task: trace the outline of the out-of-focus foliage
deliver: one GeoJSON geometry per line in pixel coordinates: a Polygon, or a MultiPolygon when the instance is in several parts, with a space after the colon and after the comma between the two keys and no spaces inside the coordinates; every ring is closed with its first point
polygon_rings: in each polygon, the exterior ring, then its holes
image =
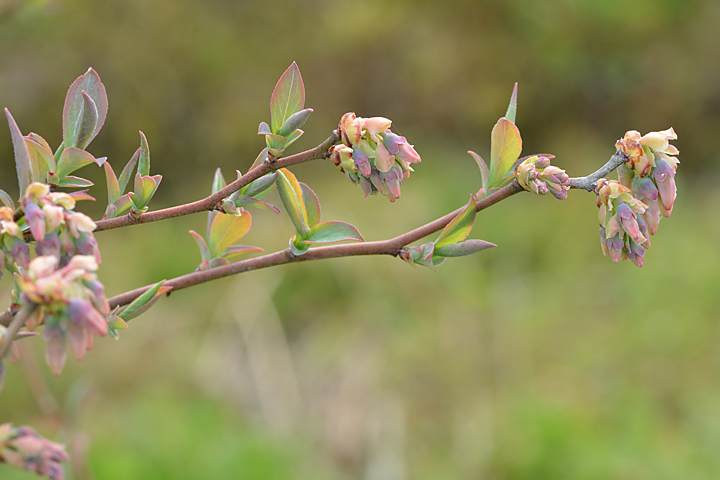
{"type": "MultiPolygon", "coordinates": [[[[681,195],[641,269],[609,262],[599,252],[595,200],[589,193],[571,192],[566,202],[522,194],[478,215],[472,235],[499,245],[479,255],[449,260],[437,274],[387,258],[342,259],[242,275],[173,294],[131,325],[120,342],[106,341],[90,353],[93,361],[69,365],[59,380],[34,372],[29,358],[41,362],[41,350],[27,351],[19,366],[8,364],[0,420],[36,426],[39,433],[67,442],[76,478],[84,478],[83,449],[97,478],[241,478],[353,478],[644,479],[714,479],[720,476],[718,411],[720,360],[717,338],[720,221],[711,213],[720,196],[714,184],[719,159],[713,140],[720,131],[720,4],[714,0],[566,1],[330,1],[50,0],[27,2],[0,0],[0,105],[9,108],[23,133],[36,132],[58,145],[66,85],[90,66],[99,72],[108,91],[109,109],[105,125],[88,149],[121,167],[136,149],[138,128],[153,142],[153,170],[164,177],[151,208],[202,198],[215,168],[246,171],[264,145],[256,126],[267,118],[273,82],[294,59],[303,71],[307,101],[315,109],[293,151],[311,147],[326,138],[344,112],[388,116],[424,157],[397,203],[360,195],[327,161],[299,166],[292,171],[323,199],[323,217],[352,222],[369,241],[396,235],[463,204],[482,182],[468,151],[490,152],[489,131],[505,110],[512,83],[520,82],[517,124],[523,133],[523,153],[548,152],[571,177],[591,172],[607,160],[625,131],[676,128],[683,163],[677,180],[681,195]],[[43,393],[41,379],[46,378],[59,406],[43,393]]],[[[198,264],[189,229],[204,229],[205,216],[200,215],[97,234],[104,260],[100,275],[109,295],[192,271],[198,264]]],[[[287,217],[258,211],[246,240],[269,251],[285,247],[293,229],[287,217]]],[[[0,184],[15,197],[11,137],[0,135],[0,184]]],[[[103,171],[94,169],[97,198],[102,198],[103,171]]],[[[29,478],[2,467],[2,479],[29,478]]],[[[104,205],[95,205],[92,218],[100,218],[104,205]]],[[[25,339],[21,348],[42,346],[25,339]]],[[[0,298],[9,299],[4,280],[0,298]]]]}

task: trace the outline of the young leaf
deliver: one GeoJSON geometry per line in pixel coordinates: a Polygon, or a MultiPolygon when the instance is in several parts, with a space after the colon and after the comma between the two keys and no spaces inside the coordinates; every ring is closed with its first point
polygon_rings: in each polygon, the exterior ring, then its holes
{"type": "Polygon", "coordinates": [[[26,145],[31,159],[33,167],[33,181],[37,181],[43,183],[46,181],[48,172],[55,172],[56,168],[55,160],[51,151],[45,144],[34,139],[38,137],[32,133],[25,138],[26,145]]]}
{"type": "Polygon", "coordinates": [[[484,161],[478,154],[472,151],[467,152],[474,158],[477,163],[480,170],[481,175],[482,187],[487,190],[489,187],[489,179],[490,173],[486,163],[484,161]]]}
{"type": "Polygon", "coordinates": [[[122,171],[118,181],[119,183],[119,189],[121,194],[124,192],[131,177],[134,168],[137,163],[140,156],[141,148],[138,148],[135,152],[122,171]]]}
{"type": "Polygon", "coordinates": [[[221,213],[216,216],[211,227],[208,243],[211,258],[221,257],[226,249],[241,238],[249,231],[252,221],[250,213],[243,210],[238,216],[221,213]]]}
{"type": "Polygon", "coordinates": [[[501,118],[494,127],[491,134],[491,156],[490,169],[491,173],[490,182],[491,187],[498,185],[520,155],[522,144],[520,133],[514,123],[505,118],[501,118]]]}
{"type": "Polygon", "coordinates": [[[320,222],[321,214],[321,209],[319,199],[312,189],[306,184],[299,182],[302,192],[304,204],[307,212],[308,224],[311,230],[320,222]]]}
{"type": "Polygon", "coordinates": [[[78,121],[79,124],[75,132],[76,137],[73,142],[76,147],[85,149],[94,135],[98,120],[98,109],[93,99],[84,91],[82,91],[83,105],[78,121]]]}
{"type": "Polygon", "coordinates": [[[250,169],[251,170],[262,164],[269,160],[268,155],[268,147],[265,147],[260,153],[252,165],[250,169]]]}
{"type": "Polygon", "coordinates": [[[13,210],[15,209],[13,200],[12,199],[8,193],[1,189],[0,190],[0,201],[6,206],[12,209],[13,210]]]}
{"type": "Polygon", "coordinates": [[[94,185],[94,183],[86,179],[74,176],[67,176],[61,180],[58,184],[59,187],[70,187],[83,188],[90,187],[94,185]]]}
{"type": "Polygon", "coordinates": [[[294,175],[288,170],[283,168],[278,171],[277,187],[283,204],[301,239],[306,238],[310,231],[307,211],[304,203],[302,189],[294,175]]]}
{"type": "Polygon", "coordinates": [[[78,146],[75,142],[77,141],[80,128],[83,124],[82,119],[83,111],[85,108],[85,101],[83,97],[83,92],[92,99],[97,111],[97,117],[94,128],[87,136],[87,142],[85,146],[96,136],[104,123],[107,113],[108,102],[105,88],[96,72],[91,68],[83,75],[77,78],[69,88],[66,98],[63,111],[63,135],[65,147],[74,147],[78,146]]]}
{"type": "Polygon", "coordinates": [[[150,166],[150,152],[148,143],[146,138],[143,132],[139,131],[141,139],[141,143],[140,150],[137,172],[144,176],[149,176],[150,166]]]}
{"type": "Polygon", "coordinates": [[[95,198],[87,194],[87,190],[79,190],[81,191],[69,192],[68,195],[70,196],[77,202],[83,200],[96,201],[95,198]]]}
{"type": "Polygon", "coordinates": [[[71,173],[88,164],[95,163],[100,167],[106,161],[106,157],[96,158],[86,151],[78,148],[70,147],[64,149],[57,163],[57,168],[56,173],[60,180],[61,180],[71,173]]]}
{"type": "Polygon", "coordinates": [[[514,123],[516,122],[517,99],[518,87],[517,81],[514,86],[509,105],[504,118],[509,120],[514,123]]]}
{"type": "Polygon", "coordinates": [[[291,115],[284,123],[277,133],[280,135],[287,137],[297,129],[299,129],[307,120],[310,115],[313,111],[310,107],[299,111],[291,115]]]}
{"type": "Polygon", "coordinates": [[[310,245],[298,239],[297,235],[293,235],[290,240],[290,248],[292,253],[296,256],[300,256],[306,253],[309,249],[310,245]]]}
{"type": "Polygon", "coordinates": [[[148,309],[164,294],[170,291],[173,287],[163,287],[164,280],[154,285],[153,285],[153,286],[137,298],[128,306],[117,314],[122,320],[127,321],[138,316],[143,313],[148,309]]]}
{"type": "Polygon", "coordinates": [[[211,194],[215,194],[226,186],[228,186],[223,176],[220,168],[217,168],[214,175],[211,190],[211,194]]]}
{"type": "Polygon", "coordinates": [[[162,179],[162,175],[146,176],[142,176],[138,172],[135,177],[134,188],[134,196],[133,201],[137,208],[140,209],[144,208],[152,198],[157,190],[162,179]]]}
{"type": "Polygon", "coordinates": [[[196,242],[200,251],[202,260],[208,260],[208,261],[212,258],[210,254],[209,248],[203,237],[191,229],[189,232],[192,235],[196,242]]]}
{"type": "Polygon", "coordinates": [[[434,255],[444,257],[455,257],[469,255],[485,249],[496,247],[498,245],[481,240],[472,239],[461,242],[439,247],[435,246],[434,255]]]}
{"type": "Polygon", "coordinates": [[[33,174],[30,157],[25,140],[21,132],[14,119],[6,107],[5,112],[10,129],[15,159],[18,181],[20,195],[23,195],[28,185],[33,174]]]}
{"type": "Polygon", "coordinates": [[[105,173],[106,180],[108,193],[108,205],[110,205],[120,198],[120,194],[121,194],[117,178],[109,162],[105,162],[103,166],[105,173]]]}
{"type": "Polygon", "coordinates": [[[250,253],[258,252],[262,252],[264,250],[262,248],[258,247],[239,245],[232,245],[226,249],[226,250],[221,257],[231,262],[235,261],[238,257],[246,255],[250,253]]]}
{"type": "Polygon", "coordinates": [[[271,191],[277,180],[278,175],[277,171],[272,173],[265,175],[255,180],[241,189],[239,193],[256,198],[261,198],[271,191]]]}
{"type": "Polygon", "coordinates": [[[469,203],[442,231],[437,241],[434,242],[436,248],[445,246],[461,242],[468,236],[472,228],[476,214],[474,199],[471,195],[469,203]]]}
{"type": "Polygon", "coordinates": [[[303,109],[305,98],[305,91],[301,75],[298,67],[294,61],[283,74],[277,83],[273,92],[270,105],[271,109],[271,125],[273,133],[278,133],[285,122],[295,113],[303,109]]]}
{"type": "Polygon", "coordinates": [[[275,206],[262,201],[256,198],[245,195],[239,195],[233,200],[236,207],[252,207],[259,208],[265,210],[271,211],[281,216],[281,212],[279,208],[275,206]]]}
{"type": "Polygon", "coordinates": [[[303,243],[314,244],[320,244],[333,243],[350,240],[364,242],[364,239],[356,227],[348,223],[339,221],[328,221],[316,225],[311,231],[309,236],[305,239],[303,243]]]}
{"type": "Polygon", "coordinates": [[[304,131],[300,129],[295,129],[289,136],[288,134],[287,140],[283,148],[286,149],[293,143],[298,139],[300,138],[304,132],[304,131]]]}

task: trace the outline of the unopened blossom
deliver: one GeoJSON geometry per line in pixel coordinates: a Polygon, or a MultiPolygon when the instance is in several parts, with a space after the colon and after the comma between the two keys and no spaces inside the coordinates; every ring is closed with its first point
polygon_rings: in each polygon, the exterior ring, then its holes
{"type": "Polygon", "coordinates": [[[647,204],[648,208],[643,217],[647,223],[651,235],[656,233],[660,219],[671,215],[677,193],[675,181],[675,175],[679,161],[676,156],[680,153],[677,148],[669,144],[670,140],[678,139],[676,133],[671,129],[659,132],[651,132],[643,136],[636,131],[629,131],[616,145],[619,150],[626,154],[628,158],[627,162],[618,169],[619,180],[625,186],[630,188],[635,197],[647,204]]]}
{"type": "Polygon", "coordinates": [[[97,261],[93,255],[75,255],[63,268],[58,268],[58,259],[54,256],[40,256],[33,259],[27,268],[17,278],[17,284],[24,299],[37,305],[34,315],[27,321],[27,327],[32,330],[41,323],[46,324],[42,334],[46,341],[46,361],[56,375],[63,369],[66,353],[66,344],[76,360],[82,360],[87,350],[93,347],[93,335],[104,336],[110,331],[106,317],[110,315],[110,308],[102,285],[97,279],[95,272],[98,267],[97,261]]]}
{"type": "Polygon", "coordinates": [[[36,475],[54,480],[64,480],[64,472],[61,463],[68,460],[68,456],[63,445],[46,439],[36,433],[31,427],[13,427],[11,423],[0,424],[0,461],[8,464],[17,469],[35,473],[36,475]]]}
{"type": "Polygon", "coordinates": [[[381,117],[361,118],[352,113],[346,113],[339,122],[338,133],[343,143],[332,147],[327,155],[340,170],[348,175],[351,180],[361,186],[366,196],[380,192],[394,202],[400,195],[400,186],[403,179],[407,179],[413,170],[411,164],[421,162],[421,157],[405,137],[390,132],[391,120],[381,117]]]}
{"type": "Polygon", "coordinates": [[[599,208],[598,218],[600,225],[601,246],[604,254],[610,256],[614,262],[630,259],[638,266],[643,266],[645,249],[650,247],[648,224],[642,216],[646,211],[648,206],[631,195],[631,190],[615,180],[599,179],[597,189],[597,204],[599,208]]]}
{"type": "Polygon", "coordinates": [[[552,193],[557,199],[567,199],[568,181],[569,179],[564,170],[550,164],[550,158],[536,155],[528,158],[518,165],[516,169],[516,178],[519,184],[526,190],[541,195],[552,193]]]}

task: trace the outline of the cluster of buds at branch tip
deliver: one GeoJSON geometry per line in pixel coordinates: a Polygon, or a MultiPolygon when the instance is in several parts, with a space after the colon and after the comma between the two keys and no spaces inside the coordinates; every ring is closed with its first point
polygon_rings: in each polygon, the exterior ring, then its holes
{"type": "Polygon", "coordinates": [[[676,132],[672,128],[659,132],[650,132],[642,137],[638,131],[628,131],[623,138],[617,141],[616,147],[626,155],[628,160],[618,168],[619,182],[631,190],[633,196],[647,204],[648,208],[642,217],[646,220],[651,235],[656,233],[660,219],[671,215],[677,192],[674,178],[679,162],[676,156],[680,153],[675,146],[669,144],[669,141],[677,139],[676,132]]]}
{"type": "Polygon", "coordinates": [[[8,464],[17,469],[33,472],[39,476],[55,480],[64,480],[64,474],[61,462],[67,461],[68,456],[63,445],[46,439],[36,433],[31,427],[13,427],[11,423],[0,424],[0,461],[8,464]]]}
{"type": "Polygon", "coordinates": [[[342,144],[335,145],[326,154],[340,170],[348,175],[353,182],[360,185],[366,196],[380,192],[393,202],[400,197],[400,188],[403,179],[407,179],[413,170],[411,164],[420,162],[421,158],[412,145],[408,143],[406,138],[390,132],[391,120],[381,117],[361,118],[352,113],[346,113],[339,122],[338,131],[342,144]]]}
{"type": "Polygon", "coordinates": [[[550,164],[551,157],[534,155],[526,159],[516,167],[516,178],[519,184],[526,190],[541,195],[551,193],[558,199],[567,199],[568,182],[569,178],[565,171],[557,167],[550,164]]]}
{"type": "Polygon", "coordinates": [[[650,247],[648,224],[643,217],[649,207],[632,196],[630,189],[616,181],[603,178],[598,181],[597,194],[597,204],[599,208],[598,218],[600,226],[601,247],[605,255],[609,255],[614,262],[630,259],[636,266],[643,266],[645,249],[650,247]]]}
{"type": "Polygon", "coordinates": [[[44,323],[43,335],[46,341],[46,360],[54,374],[59,375],[64,365],[66,357],[66,343],[76,360],[82,360],[87,350],[93,347],[93,335],[105,336],[110,329],[125,328],[124,322],[118,317],[110,314],[110,309],[104,290],[95,273],[98,267],[95,257],[78,255],[73,257],[64,267],[58,269],[58,259],[53,256],[42,256],[34,258],[21,274],[16,274],[16,281],[22,295],[22,300],[38,306],[25,325],[31,330],[44,323]]]}

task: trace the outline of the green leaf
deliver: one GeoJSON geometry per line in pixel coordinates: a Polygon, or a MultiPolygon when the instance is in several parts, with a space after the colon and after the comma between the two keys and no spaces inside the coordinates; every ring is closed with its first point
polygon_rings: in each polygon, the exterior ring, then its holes
{"type": "Polygon", "coordinates": [[[316,225],[311,231],[309,236],[303,242],[313,244],[320,244],[333,243],[350,240],[364,242],[364,239],[356,227],[348,223],[339,221],[328,221],[316,225]]]}
{"type": "Polygon", "coordinates": [[[262,248],[258,247],[239,245],[232,245],[225,250],[224,254],[223,252],[222,258],[226,259],[231,262],[235,261],[238,257],[246,255],[250,253],[258,252],[262,252],[264,250],[262,248]]]}
{"type": "Polygon", "coordinates": [[[73,192],[68,192],[68,195],[72,197],[76,202],[79,201],[84,200],[95,201],[95,198],[87,194],[87,190],[81,190],[73,192]]]}
{"type": "Polygon", "coordinates": [[[72,187],[83,188],[90,187],[94,185],[94,183],[86,179],[74,176],[67,176],[61,180],[58,184],[59,187],[72,187]]]}
{"type": "Polygon", "coordinates": [[[83,119],[83,112],[86,108],[86,103],[83,92],[93,101],[97,111],[97,115],[94,127],[84,135],[85,144],[83,148],[89,144],[99,131],[104,123],[107,113],[108,102],[105,88],[96,72],[91,68],[83,75],[77,78],[69,88],[66,98],[63,111],[63,135],[65,147],[76,147],[79,133],[86,123],[83,119]]]}
{"type": "Polygon", "coordinates": [[[305,98],[305,91],[301,75],[297,65],[294,61],[283,74],[277,83],[273,92],[270,105],[271,109],[271,125],[273,133],[278,133],[286,121],[295,113],[303,109],[305,98]]]}
{"type": "Polygon", "coordinates": [[[292,252],[295,256],[300,256],[306,253],[309,249],[310,245],[300,240],[294,235],[290,240],[290,248],[292,252]]]}
{"type": "Polygon", "coordinates": [[[435,246],[434,255],[442,257],[456,257],[468,255],[490,248],[496,247],[498,245],[481,240],[471,239],[462,242],[439,247],[435,246]]]}
{"type": "Polygon", "coordinates": [[[147,205],[154,195],[157,190],[162,179],[162,175],[146,176],[142,176],[138,172],[135,177],[134,186],[134,196],[132,199],[137,209],[142,209],[147,205]]]}
{"type": "Polygon", "coordinates": [[[98,116],[98,109],[93,99],[84,91],[82,91],[83,105],[78,121],[79,123],[75,132],[76,137],[73,144],[79,148],[85,149],[92,139],[95,133],[95,127],[97,126],[98,116]]]}
{"type": "Polygon", "coordinates": [[[196,242],[200,251],[202,260],[208,260],[208,261],[212,258],[210,254],[209,248],[203,237],[191,229],[189,232],[192,235],[196,242]]]}
{"type": "Polygon", "coordinates": [[[138,316],[146,311],[164,294],[170,291],[173,287],[163,287],[162,285],[165,281],[165,279],[150,288],[137,298],[124,309],[117,314],[122,320],[127,321],[138,316]]]}
{"type": "Polygon", "coordinates": [[[42,138],[32,133],[25,138],[25,140],[28,152],[31,158],[31,162],[33,166],[33,181],[37,181],[43,183],[47,180],[47,176],[48,172],[55,172],[56,166],[52,152],[45,142],[42,143],[34,138],[42,138]]]}
{"type": "Polygon", "coordinates": [[[250,169],[251,170],[264,163],[268,161],[269,160],[268,155],[268,146],[261,151],[252,165],[250,169]]]}
{"type": "Polygon", "coordinates": [[[21,132],[14,119],[6,107],[5,112],[8,122],[11,134],[17,173],[20,196],[23,195],[33,176],[31,161],[26,142],[21,132]]]}
{"type": "Polygon", "coordinates": [[[300,129],[297,129],[291,133],[287,138],[287,141],[284,146],[284,149],[286,149],[293,143],[300,138],[304,132],[304,131],[300,129]]]}
{"type": "Polygon", "coordinates": [[[216,193],[227,186],[227,184],[223,176],[220,168],[217,168],[214,175],[211,190],[211,195],[216,193]]]}
{"type": "Polygon", "coordinates": [[[281,212],[279,208],[275,206],[262,201],[256,198],[245,195],[238,195],[234,200],[234,205],[237,207],[252,207],[259,208],[265,210],[271,211],[281,216],[281,212]]]}
{"type": "Polygon", "coordinates": [[[242,210],[238,216],[221,213],[216,216],[211,226],[208,240],[208,244],[211,258],[220,257],[227,249],[231,245],[240,239],[249,231],[252,222],[252,218],[249,212],[242,210]]]}
{"type": "Polygon", "coordinates": [[[478,154],[472,151],[467,152],[474,158],[477,163],[480,170],[481,175],[482,187],[487,190],[489,187],[489,179],[490,173],[486,163],[478,154]]]}
{"type": "Polygon", "coordinates": [[[285,168],[278,170],[277,188],[283,204],[300,238],[303,239],[307,237],[310,231],[307,211],[304,202],[302,189],[294,174],[285,168]]]}
{"type": "Polygon", "coordinates": [[[138,148],[123,169],[119,178],[119,190],[121,194],[125,192],[128,183],[132,175],[132,173],[137,163],[140,156],[141,148],[138,148]]]}
{"type": "Polygon", "coordinates": [[[475,219],[476,213],[474,198],[471,196],[469,203],[449,224],[445,226],[438,239],[434,242],[435,248],[449,245],[463,241],[469,234],[472,228],[475,219]]]}
{"type": "Polygon", "coordinates": [[[148,143],[146,138],[143,132],[139,131],[141,139],[141,143],[137,171],[139,173],[143,176],[149,176],[150,168],[150,152],[148,143]]]}
{"type": "Polygon", "coordinates": [[[110,205],[120,198],[120,194],[121,194],[117,178],[109,162],[105,162],[103,166],[105,173],[107,187],[108,193],[108,205],[110,205]]]}
{"type": "Polygon", "coordinates": [[[258,135],[266,135],[273,134],[273,132],[270,126],[265,122],[261,122],[259,125],[258,130],[258,135]]]}
{"type": "Polygon", "coordinates": [[[298,129],[306,122],[310,115],[314,111],[310,107],[299,111],[293,114],[284,122],[282,126],[277,133],[280,135],[287,137],[293,132],[298,129]]]}
{"type": "Polygon", "coordinates": [[[57,168],[56,173],[60,180],[61,180],[71,173],[88,164],[95,163],[100,167],[106,161],[106,157],[96,158],[86,151],[78,148],[70,147],[64,149],[57,163],[57,168]]]}
{"type": "Polygon", "coordinates": [[[256,198],[261,198],[271,191],[277,180],[278,176],[278,172],[273,172],[273,173],[265,175],[255,180],[241,189],[239,193],[256,198]]]}
{"type": "Polygon", "coordinates": [[[114,218],[122,214],[129,209],[130,209],[133,204],[131,200],[132,195],[129,193],[124,195],[108,206],[104,215],[102,219],[114,218]]]}
{"type": "Polygon", "coordinates": [[[311,230],[320,222],[321,214],[321,208],[319,200],[317,196],[311,188],[306,183],[299,182],[302,192],[304,204],[307,212],[308,224],[311,230]]]}
{"type": "Polygon", "coordinates": [[[518,87],[517,81],[514,86],[509,105],[504,118],[509,120],[514,123],[516,122],[517,99],[518,87]]]}
{"type": "Polygon", "coordinates": [[[491,138],[490,187],[496,186],[503,178],[510,169],[519,156],[522,148],[522,140],[519,131],[513,122],[505,118],[501,118],[494,127],[491,134],[491,138]]]}
{"type": "Polygon", "coordinates": [[[12,199],[8,193],[1,189],[0,190],[0,201],[6,206],[12,209],[13,211],[15,208],[14,203],[12,199]]]}

